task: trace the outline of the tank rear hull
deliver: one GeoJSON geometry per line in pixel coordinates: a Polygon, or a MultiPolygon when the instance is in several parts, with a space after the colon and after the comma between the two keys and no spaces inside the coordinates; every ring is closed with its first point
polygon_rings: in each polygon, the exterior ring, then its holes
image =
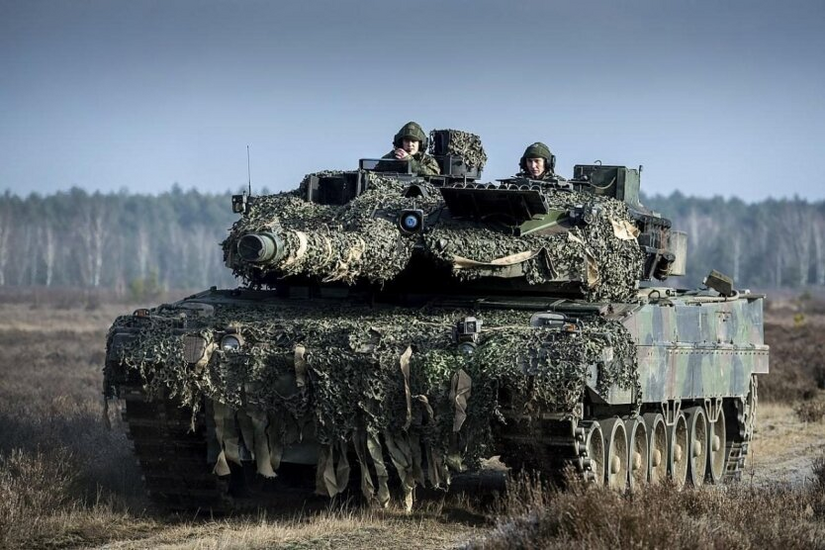
{"type": "Polygon", "coordinates": [[[716,301],[675,300],[673,305],[661,306],[648,304],[622,322],[637,337],[639,370],[644,402],[654,403],[680,399],[684,400],[720,397],[743,397],[749,392],[751,375],[768,373],[769,351],[763,340],[762,298],[745,296],[741,299],[726,301],[720,299],[716,301]]]}

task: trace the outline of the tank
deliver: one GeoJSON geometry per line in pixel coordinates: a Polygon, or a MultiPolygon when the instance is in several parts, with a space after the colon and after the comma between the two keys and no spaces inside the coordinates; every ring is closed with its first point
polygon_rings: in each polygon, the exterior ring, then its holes
{"type": "Polygon", "coordinates": [[[362,159],[357,170],[312,173],[294,191],[266,196],[236,195],[231,206],[239,216],[222,245],[226,265],[244,283],[237,289],[207,291],[116,319],[108,335],[104,387],[106,399],[118,399],[152,499],[168,508],[222,511],[282,501],[285,494],[360,494],[367,502],[386,507],[394,498],[412,508],[417,487],[448,488],[454,476],[478,468],[483,459],[497,455],[509,468],[537,470],[550,479],[572,474],[622,491],[669,480],[678,488],[739,479],[753,434],[758,375],[768,373],[768,348],[763,341],[763,296],[735,289],[730,278],[712,271],[701,290],[675,289],[664,281],[685,271],[686,237],[639,201],[640,169],[596,164],[574,166],[572,179],[479,181],[486,157],[478,135],[456,130],[433,131],[429,145],[441,168],[440,176],[418,177],[403,160],[362,159]]]}

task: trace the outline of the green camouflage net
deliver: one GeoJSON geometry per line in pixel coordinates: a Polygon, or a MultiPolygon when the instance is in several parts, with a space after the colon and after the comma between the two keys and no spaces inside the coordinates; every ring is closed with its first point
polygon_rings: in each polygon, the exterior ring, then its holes
{"type": "MultiPolygon", "coordinates": [[[[298,191],[256,198],[249,212],[234,224],[227,239],[222,244],[225,257],[232,259],[239,238],[247,233],[266,232],[277,233],[283,240],[286,256],[276,261],[257,265],[231,261],[233,272],[248,282],[256,280],[261,271],[276,271],[282,276],[304,274],[318,277],[325,281],[343,281],[351,284],[361,277],[377,284],[392,279],[408,264],[415,241],[403,235],[396,223],[400,210],[412,208],[433,209],[438,193],[428,183],[420,182],[419,186],[430,191],[424,196],[410,199],[403,196],[404,185],[397,180],[374,173],[366,173],[369,189],[344,205],[321,205],[303,199],[310,175],[304,179],[298,191]]],[[[342,172],[320,172],[314,176],[336,175],[342,172]]]]}
{"type": "MultiPolygon", "coordinates": [[[[319,446],[317,491],[332,496],[344,489],[349,475],[348,451],[353,450],[362,466],[361,492],[385,506],[388,500],[386,455],[401,480],[408,507],[415,484],[446,485],[450,473],[492,453],[492,422],[504,422],[503,407],[518,417],[536,417],[546,411],[573,414],[588,383],[602,394],[614,388],[631,392],[638,406],[641,399],[634,344],[622,324],[598,317],[583,321],[575,331],[530,327],[529,313],[499,310],[482,311],[353,306],[335,302],[316,303],[270,299],[238,305],[215,305],[212,313],[200,315],[182,306],[160,306],[149,318],[121,317],[112,330],[131,329],[136,338],[118,345],[105,373],[108,395],[126,380],[143,385],[149,396],[173,395],[195,411],[206,402],[221,452],[215,460],[215,474],[228,475],[228,463],[239,463],[241,446],[253,453],[260,475],[274,476],[284,453],[300,441],[315,440],[319,446]],[[484,320],[474,353],[460,352],[454,341],[455,322],[473,315],[484,320]],[[238,351],[220,349],[220,339],[228,331],[237,331],[245,342],[238,351]],[[511,395],[507,403],[499,403],[499,395],[511,395]]],[[[625,204],[589,194],[545,188],[541,192],[552,211],[589,211],[588,223],[557,225],[552,233],[514,237],[511,227],[452,219],[437,188],[417,177],[413,194],[400,179],[365,171],[367,190],[344,205],[323,205],[304,200],[311,175],[293,192],[257,198],[223,243],[227,264],[250,284],[296,275],[351,284],[363,279],[378,285],[394,279],[406,268],[414,254],[450,266],[455,277],[466,280],[488,277],[518,277],[533,285],[577,285],[586,301],[629,301],[634,299],[644,260],[625,204]],[[238,240],[250,233],[271,235],[279,252],[262,263],[245,263],[235,258],[238,240]],[[405,234],[398,226],[399,214],[406,209],[422,209],[427,224],[424,233],[405,234]]],[[[473,147],[470,133],[462,146],[463,154],[473,147]]],[[[336,176],[343,172],[322,172],[314,176],[336,176]]]]}
{"type": "Polygon", "coordinates": [[[642,273],[643,255],[636,239],[620,233],[630,225],[627,207],[618,201],[585,193],[568,191],[544,192],[551,209],[568,209],[579,206],[598,212],[591,223],[571,228],[567,231],[547,235],[533,234],[517,238],[504,230],[498,230],[472,222],[447,220],[435,226],[424,237],[427,249],[441,260],[452,265],[454,274],[464,280],[493,275],[512,268],[510,263],[497,267],[492,264],[498,260],[522,255],[521,272],[530,284],[571,281],[581,282],[588,301],[627,301],[634,298],[642,273]],[[463,262],[456,257],[483,264],[476,266],[463,262]]]}
{"type": "MultiPolygon", "coordinates": [[[[408,264],[417,245],[423,255],[452,266],[454,275],[463,281],[485,277],[523,277],[529,284],[580,284],[584,298],[591,301],[626,301],[634,297],[642,274],[643,254],[635,237],[627,228],[633,228],[626,205],[613,199],[580,192],[547,189],[542,192],[550,208],[564,210],[583,208],[596,213],[591,222],[548,234],[532,234],[522,237],[514,237],[510,230],[486,223],[456,220],[442,214],[446,209],[438,189],[420,179],[416,183],[424,192],[415,198],[403,196],[407,186],[398,180],[367,171],[368,190],[344,205],[320,205],[303,199],[309,176],[303,181],[299,191],[256,198],[250,211],[235,224],[223,245],[225,255],[235,274],[252,284],[271,272],[279,276],[304,275],[318,277],[324,282],[343,281],[350,285],[360,278],[379,284],[396,278],[408,264]],[[284,255],[270,262],[253,264],[237,261],[234,257],[237,241],[250,232],[270,232],[281,237],[284,255]],[[403,209],[422,209],[428,220],[426,232],[412,235],[404,234],[398,226],[398,216],[403,209]]],[[[334,175],[342,172],[324,172],[316,175],[334,175]]]]}
{"type": "Polygon", "coordinates": [[[448,129],[449,130],[435,130],[430,133],[430,152],[433,153],[434,137],[437,132],[449,132],[449,139],[445,153],[451,155],[463,157],[464,161],[468,166],[477,168],[482,171],[487,161],[487,156],[482,145],[480,137],[478,135],[464,131],[448,129]]]}
{"type": "Polygon", "coordinates": [[[119,317],[111,331],[132,328],[137,337],[114,351],[120,370],[107,366],[105,388],[110,397],[125,378],[138,379],[150,396],[173,395],[197,411],[204,397],[215,404],[216,423],[224,429],[224,448],[215,470],[220,474],[222,461],[238,461],[237,440],[254,452],[260,474],[267,475],[277,469],[283,449],[312,433],[321,445],[319,492],[333,496],[345,486],[347,448],[354,448],[363,464],[370,463],[378,478],[362,478],[363,493],[385,505],[388,497],[383,457],[386,450],[401,478],[408,506],[415,484],[442,486],[449,482],[449,470],[473,464],[492,453],[491,422],[503,422],[502,405],[529,416],[548,411],[570,411],[580,401],[591,365],[598,366],[598,391],[605,391],[612,385],[639,390],[634,346],[629,332],[617,321],[590,319],[574,332],[529,327],[530,312],[492,310],[474,314],[484,320],[478,346],[473,354],[460,353],[452,339],[456,321],[474,313],[466,310],[379,308],[345,305],[314,306],[285,301],[216,307],[213,316],[201,317],[174,306],[160,306],[149,318],[119,317]],[[185,360],[183,332],[203,338],[204,359],[194,366],[185,360]],[[223,351],[216,344],[228,326],[241,335],[245,343],[240,351],[223,351]],[[513,403],[498,403],[499,389],[509,388],[513,403]],[[238,425],[242,433],[232,435],[238,425]]]}

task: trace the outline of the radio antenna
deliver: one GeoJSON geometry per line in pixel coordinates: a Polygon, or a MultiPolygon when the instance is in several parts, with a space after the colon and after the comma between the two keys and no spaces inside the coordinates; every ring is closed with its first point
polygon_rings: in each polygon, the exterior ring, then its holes
{"type": "Polygon", "coordinates": [[[248,195],[251,196],[251,179],[250,158],[250,150],[249,145],[247,145],[248,177],[248,195]]]}

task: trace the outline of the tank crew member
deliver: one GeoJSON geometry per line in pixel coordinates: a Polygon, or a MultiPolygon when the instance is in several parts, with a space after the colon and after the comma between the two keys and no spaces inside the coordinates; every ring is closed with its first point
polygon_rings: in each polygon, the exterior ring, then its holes
{"type": "Polygon", "coordinates": [[[425,153],[427,146],[428,139],[420,125],[415,122],[411,121],[402,127],[394,137],[393,144],[395,149],[382,158],[388,159],[409,160],[411,172],[423,176],[440,174],[440,169],[436,159],[425,153]]]}
{"type": "Polygon", "coordinates": [[[539,142],[535,142],[527,147],[519,162],[520,171],[516,176],[539,180],[554,179],[558,177],[554,174],[555,162],[555,157],[545,143],[539,142]]]}

